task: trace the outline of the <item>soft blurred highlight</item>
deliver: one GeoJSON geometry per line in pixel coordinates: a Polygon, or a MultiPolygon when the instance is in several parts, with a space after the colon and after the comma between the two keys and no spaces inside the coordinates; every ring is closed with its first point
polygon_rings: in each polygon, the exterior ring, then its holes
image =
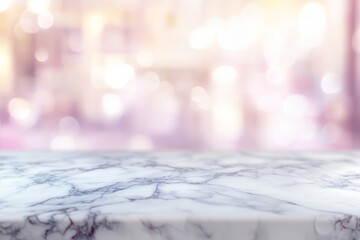
{"type": "Polygon", "coordinates": [[[356,23],[351,26],[351,6],[355,1],[324,0],[320,1],[252,0],[110,0],[103,1],[86,0],[0,0],[0,149],[44,149],[63,150],[134,149],[138,150],[157,149],[339,149],[358,147],[356,93],[350,89],[356,81],[355,55],[360,49],[360,31],[356,31],[356,23]]]}

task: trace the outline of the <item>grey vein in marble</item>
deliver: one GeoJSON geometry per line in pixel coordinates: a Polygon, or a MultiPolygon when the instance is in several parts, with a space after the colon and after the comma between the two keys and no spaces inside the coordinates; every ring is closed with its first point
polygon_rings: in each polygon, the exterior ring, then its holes
{"type": "Polygon", "coordinates": [[[107,240],[120,239],[158,239],[221,240],[226,239],[251,240],[360,240],[360,152],[318,153],[280,152],[96,152],[56,153],[52,152],[0,152],[0,240],[65,239],[107,240]]]}

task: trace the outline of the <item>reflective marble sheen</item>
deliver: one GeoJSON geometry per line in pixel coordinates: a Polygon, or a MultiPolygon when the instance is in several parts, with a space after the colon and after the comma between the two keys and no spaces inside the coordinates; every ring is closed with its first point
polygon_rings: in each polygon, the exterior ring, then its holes
{"type": "Polygon", "coordinates": [[[171,151],[169,152],[72,152],[68,153],[50,152],[0,152],[0,240],[13,240],[44,239],[51,240],[70,239],[113,240],[117,239],[162,240],[201,240],[205,239],[220,240],[360,240],[360,152],[191,152],[171,151]]]}

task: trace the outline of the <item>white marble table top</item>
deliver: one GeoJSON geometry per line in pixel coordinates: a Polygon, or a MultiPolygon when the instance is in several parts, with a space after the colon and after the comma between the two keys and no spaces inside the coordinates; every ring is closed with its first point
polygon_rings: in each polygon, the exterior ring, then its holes
{"type": "Polygon", "coordinates": [[[360,152],[207,152],[182,152],[80,152],[66,153],[44,152],[0,152],[0,239],[125,239],[223,239],[292,240],[333,239],[356,240],[360,239],[360,168],[360,152]]]}

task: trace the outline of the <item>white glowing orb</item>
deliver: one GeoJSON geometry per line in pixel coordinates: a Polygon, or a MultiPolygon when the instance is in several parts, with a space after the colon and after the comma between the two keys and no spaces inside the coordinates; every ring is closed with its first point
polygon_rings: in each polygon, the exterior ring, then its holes
{"type": "Polygon", "coordinates": [[[51,1],[49,0],[28,0],[27,2],[27,6],[29,11],[35,14],[38,14],[44,11],[48,10],[48,9],[50,6],[51,1]]]}
{"type": "Polygon", "coordinates": [[[208,28],[204,27],[200,27],[196,29],[190,34],[189,41],[189,42],[192,48],[197,49],[203,49],[208,48],[214,43],[215,39],[215,37],[213,33],[208,28]]]}
{"type": "Polygon", "coordinates": [[[47,29],[51,27],[52,26],[54,22],[54,18],[51,12],[47,11],[43,11],[45,12],[41,12],[38,17],[38,23],[39,27],[43,29],[47,29]]]}
{"type": "Polygon", "coordinates": [[[342,91],[343,85],[340,79],[334,74],[327,74],[322,78],[321,83],[321,88],[324,93],[329,94],[336,94],[342,91]]]}
{"type": "Polygon", "coordinates": [[[115,89],[120,89],[124,87],[134,78],[135,74],[135,72],[134,67],[126,63],[115,61],[111,61],[106,65],[105,70],[105,81],[108,86],[115,89]]]}
{"type": "Polygon", "coordinates": [[[35,52],[35,56],[36,60],[40,62],[44,62],[48,60],[49,56],[49,54],[47,50],[43,49],[37,49],[35,52]]]}
{"type": "Polygon", "coordinates": [[[80,125],[78,121],[74,117],[70,116],[64,116],[59,122],[58,127],[60,131],[69,132],[78,132],[80,128],[80,125]]]}
{"type": "Polygon", "coordinates": [[[93,13],[86,16],[84,24],[84,29],[88,32],[89,36],[95,36],[101,33],[104,26],[104,18],[103,13],[102,15],[100,11],[99,13],[93,13]]]}
{"type": "Polygon", "coordinates": [[[8,106],[8,110],[10,115],[15,122],[19,125],[23,127],[28,128],[32,127],[34,125],[36,121],[36,117],[35,113],[28,102],[24,99],[20,98],[14,98],[9,102],[8,106]]]}
{"type": "Polygon", "coordinates": [[[20,28],[21,28],[23,32],[32,34],[37,32],[39,29],[39,27],[37,21],[37,15],[28,11],[25,11],[21,16],[19,22],[20,28]]]}
{"type": "Polygon", "coordinates": [[[227,103],[216,103],[213,107],[212,111],[212,115],[213,127],[216,135],[222,138],[229,139],[235,139],[239,137],[241,133],[242,129],[243,121],[241,113],[238,108],[231,104],[227,103]]]}
{"type": "Polygon", "coordinates": [[[215,43],[216,37],[218,33],[222,27],[224,21],[220,18],[212,18],[203,26],[199,27],[192,31],[189,37],[189,42],[191,47],[198,50],[205,49],[210,47],[215,43]]]}
{"type": "Polygon", "coordinates": [[[123,103],[118,95],[110,93],[108,93],[104,95],[102,99],[102,108],[104,113],[107,118],[112,119],[116,119],[122,116],[124,109],[123,103]]]}
{"type": "Polygon", "coordinates": [[[146,68],[151,67],[153,64],[154,59],[153,58],[152,54],[148,52],[143,51],[143,52],[138,53],[137,56],[137,61],[140,66],[146,68]]]}
{"type": "Polygon", "coordinates": [[[265,24],[263,10],[260,5],[254,3],[250,3],[244,7],[242,11],[239,16],[230,20],[222,29],[219,34],[218,43],[220,47],[226,50],[242,50],[248,48],[258,40],[263,32],[265,24]]]}
{"type": "Polygon", "coordinates": [[[212,80],[217,83],[223,84],[227,84],[233,82],[237,77],[237,71],[232,66],[226,65],[222,65],[215,68],[212,73],[212,80]]]}
{"type": "Polygon", "coordinates": [[[309,104],[308,100],[305,96],[298,94],[294,94],[287,97],[286,98],[283,103],[283,110],[286,114],[291,116],[298,117],[302,116],[308,113],[309,108],[309,104]]]}
{"type": "Polygon", "coordinates": [[[9,9],[12,3],[12,0],[1,0],[0,3],[0,12],[3,12],[9,9]]]}
{"type": "Polygon", "coordinates": [[[326,24],[327,22],[325,10],[324,6],[320,2],[310,1],[305,4],[301,9],[300,13],[298,17],[298,28],[303,44],[310,45],[310,46],[319,44],[322,41],[324,33],[326,29],[326,24]]]}

